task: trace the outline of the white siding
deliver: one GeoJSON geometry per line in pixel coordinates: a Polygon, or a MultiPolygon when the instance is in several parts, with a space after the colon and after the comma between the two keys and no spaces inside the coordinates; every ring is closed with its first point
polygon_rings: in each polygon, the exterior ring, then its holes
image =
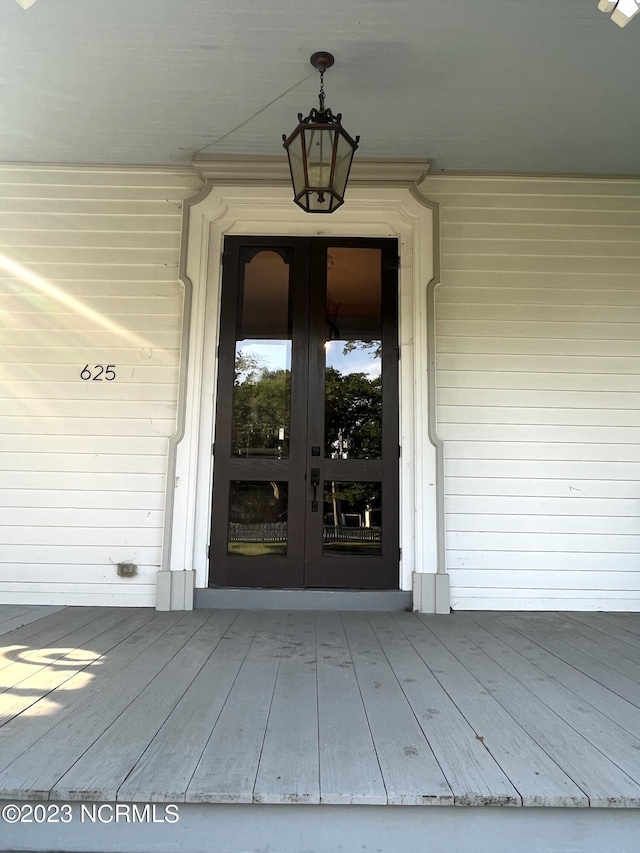
{"type": "Polygon", "coordinates": [[[442,236],[441,285],[436,292],[438,391],[438,432],[445,445],[447,553],[454,609],[640,609],[640,181],[451,176],[434,176],[423,185],[424,194],[441,204],[442,236]]]}
{"type": "Polygon", "coordinates": [[[182,288],[177,280],[182,200],[198,191],[200,181],[186,169],[0,167],[0,515],[0,602],[14,603],[155,605],[155,575],[160,566],[167,445],[175,426],[182,288]],[[81,381],[80,372],[85,365],[115,365],[115,381],[81,381]],[[116,575],[117,562],[137,563],[140,574],[129,580],[116,575]]]}

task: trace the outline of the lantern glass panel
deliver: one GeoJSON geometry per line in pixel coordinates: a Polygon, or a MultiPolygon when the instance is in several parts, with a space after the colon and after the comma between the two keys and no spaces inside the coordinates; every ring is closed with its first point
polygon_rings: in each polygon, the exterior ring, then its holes
{"type": "Polygon", "coordinates": [[[335,190],[340,197],[344,196],[345,191],[354,152],[352,146],[344,135],[339,132],[336,147],[336,159],[333,185],[335,190]]]}
{"type": "Polygon", "coordinates": [[[295,195],[301,192],[305,185],[305,177],[303,153],[303,138],[302,133],[297,133],[291,140],[287,149],[295,195]]]}
{"type": "Polygon", "coordinates": [[[333,145],[336,131],[329,129],[307,128],[304,132],[307,155],[308,181],[308,187],[331,187],[331,169],[333,154],[333,145]]]}

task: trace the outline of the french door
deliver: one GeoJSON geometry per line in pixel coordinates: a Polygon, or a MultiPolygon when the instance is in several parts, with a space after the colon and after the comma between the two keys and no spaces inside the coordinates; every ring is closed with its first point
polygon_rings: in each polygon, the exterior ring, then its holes
{"type": "Polygon", "coordinates": [[[398,510],[398,430],[397,241],[392,239],[226,237],[224,251],[214,465],[213,505],[210,544],[210,585],[239,587],[389,589],[399,587],[398,510]]]}

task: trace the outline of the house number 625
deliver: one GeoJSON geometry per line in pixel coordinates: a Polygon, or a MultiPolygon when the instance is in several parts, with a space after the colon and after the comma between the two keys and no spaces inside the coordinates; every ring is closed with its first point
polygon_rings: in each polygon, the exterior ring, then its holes
{"type": "Polygon", "coordinates": [[[80,372],[80,378],[84,381],[92,380],[93,381],[102,381],[104,377],[108,381],[112,381],[116,378],[115,365],[95,365],[91,367],[87,364],[80,372]]]}

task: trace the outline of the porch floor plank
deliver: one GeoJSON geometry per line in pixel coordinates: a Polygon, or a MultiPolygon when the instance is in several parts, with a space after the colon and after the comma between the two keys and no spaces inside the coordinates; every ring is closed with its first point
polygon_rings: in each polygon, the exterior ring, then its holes
{"type": "Polygon", "coordinates": [[[63,798],[94,801],[327,805],[484,805],[640,808],[640,663],[640,614],[460,613],[445,617],[405,613],[246,611],[227,610],[161,613],[141,608],[18,608],[0,605],[0,624],[21,623],[3,636],[0,663],[0,798],[42,800],[63,798]]]}
{"type": "MultiPolygon", "coordinates": [[[[0,692],[5,694],[10,691],[12,696],[2,696],[0,707],[0,725],[21,713],[99,659],[102,653],[104,639],[101,635],[113,628],[118,641],[121,637],[121,623],[126,623],[125,631],[130,623],[123,612],[115,611],[87,621],[87,616],[82,617],[85,623],[75,630],[53,640],[55,647],[45,646],[20,652],[14,663],[0,670],[0,692]]],[[[133,624],[140,624],[139,618],[133,624]]]]}
{"type": "Polygon", "coordinates": [[[348,646],[343,627],[340,613],[317,613],[319,746],[320,758],[321,802],[333,804],[387,804],[387,794],[348,646]]]}
{"type": "Polygon", "coordinates": [[[631,646],[640,652],[640,636],[616,623],[610,621],[605,618],[607,614],[597,613],[572,613],[562,613],[568,622],[570,620],[586,625],[610,636],[631,646]]]}
{"type": "Polygon", "coordinates": [[[182,697],[226,632],[234,618],[234,612],[207,613],[201,610],[199,614],[205,617],[199,628],[122,712],[55,785],[51,793],[51,798],[69,800],[95,800],[96,796],[115,800],[119,789],[127,775],[148,746],[149,742],[166,720],[178,699],[182,697]]]}
{"type": "MultiPolygon", "coordinates": [[[[156,639],[171,624],[176,621],[176,617],[150,622],[153,612],[141,609],[130,611],[124,620],[91,640],[88,651],[98,655],[95,661],[89,660],[83,664],[76,664],[68,677],[61,678],[55,667],[48,667],[21,683],[17,691],[6,691],[2,698],[2,707],[9,710],[8,718],[0,727],[0,770],[4,769],[21,754],[34,746],[39,739],[69,714],[78,702],[86,702],[101,684],[108,690],[110,678],[115,678],[119,665],[126,665],[156,639]],[[110,653],[109,674],[104,671],[104,656],[117,647],[117,651],[110,653]]],[[[94,609],[92,623],[104,615],[104,610],[94,609]]],[[[46,653],[51,652],[42,645],[43,638],[38,635],[38,646],[46,653]]]]}
{"type": "Polygon", "coordinates": [[[187,789],[210,737],[214,726],[227,699],[245,658],[256,636],[248,629],[247,614],[228,611],[233,617],[233,621],[223,639],[214,650],[138,761],[120,786],[117,799],[126,802],[185,802],[187,789]]]}
{"type": "Polygon", "coordinates": [[[107,679],[97,678],[87,686],[91,676],[83,671],[47,696],[43,703],[36,704],[34,714],[19,715],[0,728],[0,754],[5,767],[0,773],[0,797],[12,799],[25,791],[31,792],[30,799],[46,799],[54,784],[141,690],[176,652],[176,639],[185,640],[199,625],[191,619],[186,619],[180,614],[168,614],[166,618],[145,624],[129,644],[126,640],[117,646],[122,669],[112,668],[107,679]],[[49,703],[58,705],[58,699],[65,707],[55,712],[49,703]],[[136,656],[135,651],[141,640],[145,648],[136,656]],[[82,692],[82,696],[74,696],[75,689],[82,692]],[[38,749],[30,749],[37,742],[38,749]],[[135,667],[130,665],[135,658],[135,667]]]}
{"type": "Polygon", "coordinates": [[[521,805],[521,797],[494,758],[477,737],[476,733],[396,623],[388,613],[370,613],[368,617],[381,647],[415,717],[418,722],[453,793],[456,805],[521,805]]]}
{"type": "Polygon", "coordinates": [[[51,606],[47,605],[21,604],[4,604],[0,606],[0,622],[20,616],[27,613],[32,613],[37,611],[44,612],[48,611],[51,606]]]}
{"type": "Polygon", "coordinates": [[[2,605],[2,610],[0,610],[0,629],[2,629],[2,624],[25,614],[34,612],[38,609],[36,606],[28,605],[2,605]]]}
{"type": "MultiPolygon", "coordinates": [[[[615,695],[622,697],[637,707],[640,707],[640,682],[617,672],[599,660],[568,644],[564,638],[551,630],[544,632],[540,630],[537,637],[537,643],[571,666],[577,671],[582,673],[601,684],[615,695]]],[[[538,630],[530,627],[531,623],[524,620],[520,622],[509,616],[501,619],[502,623],[516,629],[524,636],[529,636],[529,632],[538,630]]]]}
{"type": "MultiPolygon", "coordinates": [[[[529,733],[549,756],[553,755],[566,772],[586,793],[592,806],[618,805],[640,807],[640,786],[611,760],[606,755],[606,747],[602,752],[568,723],[563,717],[547,706],[540,696],[545,694],[545,683],[551,680],[542,675],[535,694],[485,652],[461,633],[455,625],[465,623],[465,613],[453,622],[436,617],[429,621],[429,628],[495,699],[511,714],[519,719],[529,733]]],[[[498,650],[493,653],[498,656],[502,650],[498,650]]]]}
{"type": "Polygon", "coordinates": [[[124,619],[126,615],[121,609],[114,608],[112,612],[105,612],[97,616],[88,612],[68,615],[65,621],[60,621],[58,629],[50,627],[43,636],[45,643],[39,647],[38,640],[39,634],[32,635],[26,648],[16,644],[15,650],[6,651],[0,665],[0,691],[5,685],[14,687],[37,670],[46,667],[52,662],[75,650],[77,645],[83,645],[109,627],[124,619]],[[50,648],[55,643],[58,648],[50,648]]]}
{"type": "Polygon", "coordinates": [[[342,618],[348,646],[381,770],[389,804],[399,805],[416,804],[451,805],[454,799],[453,793],[411,708],[408,704],[402,690],[365,614],[345,613],[342,618]]]}
{"type": "Polygon", "coordinates": [[[28,624],[39,621],[44,616],[57,612],[64,608],[56,606],[21,606],[19,607],[11,607],[10,611],[5,611],[0,614],[0,635],[4,635],[15,629],[28,624]]]}
{"type": "Polygon", "coordinates": [[[565,644],[584,653],[592,659],[598,661],[616,673],[631,679],[636,683],[640,683],[640,651],[636,652],[627,642],[621,642],[610,637],[602,632],[596,632],[584,625],[577,625],[574,620],[569,625],[554,616],[549,622],[547,628],[550,636],[559,638],[565,644]],[[616,642],[620,651],[616,652],[616,642]]]}
{"type": "Polygon", "coordinates": [[[288,614],[277,611],[266,613],[247,613],[248,630],[256,635],[209,739],[186,793],[186,802],[232,803],[251,803],[271,704],[286,633],[288,614]]]}
{"type": "Polygon", "coordinates": [[[314,613],[308,612],[291,614],[275,686],[253,797],[254,802],[271,803],[320,803],[320,778],[318,734],[317,657],[314,613]]]}
{"type": "Polygon", "coordinates": [[[568,639],[570,643],[578,642],[582,644],[590,643],[595,645],[605,656],[610,651],[610,657],[614,657],[618,661],[622,660],[626,666],[627,661],[636,667],[640,653],[640,636],[630,633],[630,637],[635,637],[637,642],[622,641],[618,638],[612,637],[608,632],[604,632],[577,620],[573,619],[568,620],[560,614],[553,614],[549,627],[568,639]]]}
{"type": "MultiPolygon", "coordinates": [[[[561,683],[553,673],[548,673],[544,665],[544,657],[552,659],[551,655],[542,653],[543,661],[536,663],[531,661],[520,651],[521,643],[517,637],[511,637],[509,644],[486,629],[471,616],[466,618],[459,630],[543,702],[563,720],[597,749],[603,750],[608,758],[636,782],[640,781],[640,765],[636,756],[640,753],[640,739],[629,732],[627,727],[620,725],[607,714],[610,709],[607,702],[603,703],[605,711],[595,706],[601,703],[597,687],[588,684],[588,679],[583,676],[584,681],[561,683]],[[568,684],[573,684],[581,693],[576,693],[568,684]]],[[[628,706],[628,713],[623,720],[633,728],[638,728],[639,716],[638,711],[623,700],[618,701],[628,706]]],[[[552,660],[549,668],[555,668],[552,660]]]]}
{"type": "Polygon", "coordinates": [[[530,627],[528,623],[515,617],[498,621],[474,616],[474,620],[501,639],[525,658],[538,666],[556,679],[636,737],[640,737],[640,686],[629,679],[614,673],[613,678],[609,668],[554,639],[542,631],[530,627]],[[620,693],[620,681],[627,682],[631,699],[623,697],[620,693]]]}
{"type": "Polygon", "coordinates": [[[17,661],[26,660],[25,656],[31,656],[40,646],[39,639],[42,638],[42,644],[49,649],[52,644],[59,642],[73,631],[93,622],[105,614],[97,615],[94,609],[78,607],[71,612],[62,609],[39,620],[35,620],[13,630],[10,638],[0,636],[0,644],[3,650],[3,654],[0,658],[0,672],[4,678],[4,671],[8,667],[13,667],[17,661]]]}
{"type": "Polygon", "coordinates": [[[437,617],[422,620],[413,614],[396,614],[394,618],[437,679],[472,727],[478,740],[494,758],[521,796],[523,805],[556,807],[589,806],[589,800],[586,794],[530,734],[519,715],[509,713],[495,698],[428,628],[437,617]]]}
{"type": "Polygon", "coordinates": [[[640,635],[640,622],[638,621],[636,613],[622,613],[605,613],[601,614],[606,621],[624,628],[633,634],[640,635]]]}

